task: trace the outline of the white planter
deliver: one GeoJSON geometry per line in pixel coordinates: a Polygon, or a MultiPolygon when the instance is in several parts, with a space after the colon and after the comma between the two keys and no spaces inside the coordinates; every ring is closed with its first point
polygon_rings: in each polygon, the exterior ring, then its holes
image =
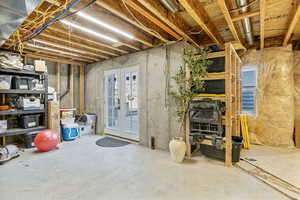
{"type": "Polygon", "coordinates": [[[180,163],[183,161],[186,151],[186,145],[182,138],[181,137],[177,137],[173,139],[172,139],[169,144],[169,148],[171,155],[171,157],[175,162],[180,163]]]}

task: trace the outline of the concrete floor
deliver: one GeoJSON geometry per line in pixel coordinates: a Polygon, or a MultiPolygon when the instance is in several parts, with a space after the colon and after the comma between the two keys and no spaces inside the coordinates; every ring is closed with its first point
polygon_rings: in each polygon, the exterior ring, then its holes
{"type": "Polygon", "coordinates": [[[282,200],[287,198],[273,189],[237,168],[230,168],[224,167],[222,162],[214,161],[204,157],[196,157],[191,161],[180,164],[173,163],[170,159],[169,153],[157,150],[153,150],[137,145],[131,144],[124,147],[114,148],[103,148],[96,146],[95,142],[100,136],[85,136],[73,142],[62,143],[59,150],[46,153],[37,153],[33,151],[27,151],[20,157],[7,163],[0,167],[0,200],[94,200],[161,200],[178,200],[195,200],[204,199],[217,200],[263,199],[282,200]]]}
{"type": "Polygon", "coordinates": [[[258,145],[252,145],[250,151],[243,151],[242,158],[251,158],[257,160],[252,162],[255,165],[282,179],[299,188],[300,188],[300,148],[287,148],[273,147],[258,145]]]}

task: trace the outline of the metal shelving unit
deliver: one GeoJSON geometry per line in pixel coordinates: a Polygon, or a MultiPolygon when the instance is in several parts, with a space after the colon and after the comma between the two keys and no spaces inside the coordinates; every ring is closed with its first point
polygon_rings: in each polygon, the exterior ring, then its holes
{"type": "Polygon", "coordinates": [[[39,131],[47,128],[48,126],[48,95],[47,91],[48,87],[48,74],[46,73],[34,72],[22,70],[18,70],[6,69],[0,68],[0,72],[1,74],[12,75],[24,76],[29,77],[29,76],[42,80],[44,84],[44,90],[32,90],[10,89],[6,90],[0,89],[0,93],[2,96],[2,100],[7,98],[7,95],[13,94],[16,95],[36,95],[40,96],[41,100],[42,101],[44,105],[44,109],[32,110],[10,110],[0,111],[0,117],[3,119],[8,117],[9,116],[18,116],[32,114],[41,114],[42,119],[41,120],[40,126],[31,128],[23,129],[25,128],[12,128],[8,129],[4,132],[0,133],[0,137],[11,136],[24,134],[35,131],[39,131]]]}

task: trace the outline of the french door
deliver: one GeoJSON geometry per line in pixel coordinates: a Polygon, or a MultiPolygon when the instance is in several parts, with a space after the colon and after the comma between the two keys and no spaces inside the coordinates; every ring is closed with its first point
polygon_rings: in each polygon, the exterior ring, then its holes
{"type": "Polygon", "coordinates": [[[105,72],[105,133],[106,133],[134,140],[139,140],[139,120],[138,97],[138,67],[129,67],[131,68],[126,68],[108,71],[105,72]]]}

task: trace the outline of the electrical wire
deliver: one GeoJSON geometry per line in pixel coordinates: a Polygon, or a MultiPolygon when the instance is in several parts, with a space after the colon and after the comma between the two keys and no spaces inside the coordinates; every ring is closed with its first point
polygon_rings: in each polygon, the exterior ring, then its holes
{"type": "Polygon", "coordinates": [[[58,21],[72,8],[77,5],[80,1],[81,0],[75,0],[72,2],[66,7],[62,13],[61,13],[56,17],[49,22],[45,24],[40,28],[37,30],[30,36],[23,41],[23,42],[26,41],[30,40],[37,36],[50,25],[58,21]]]}

